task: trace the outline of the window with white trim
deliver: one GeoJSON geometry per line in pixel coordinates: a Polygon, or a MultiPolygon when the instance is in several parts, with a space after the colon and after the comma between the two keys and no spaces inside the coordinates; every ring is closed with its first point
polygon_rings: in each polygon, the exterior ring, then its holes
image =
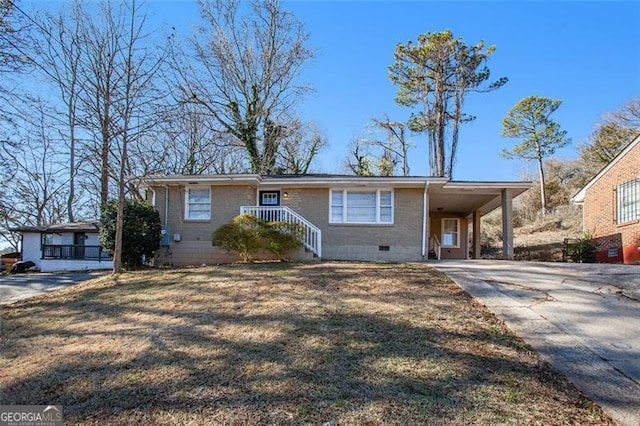
{"type": "Polygon", "coordinates": [[[460,248],[460,219],[456,218],[442,218],[442,248],[460,248]]]}
{"type": "Polygon", "coordinates": [[[185,219],[190,220],[209,220],[211,217],[211,188],[186,188],[185,195],[185,219]]]}
{"type": "Polygon", "coordinates": [[[389,190],[330,190],[330,212],[329,223],[376,224],[393,224],[394,217],[393,198],[393,191],[389,190]]]}
{"type": "Polygon", "coordinates": [[[640,220],[640,201],[639,192],[640,180],[636,179],[618,185],[616,189],[617,204],[616,224],[622,224],[639,220],[640,220]]]}

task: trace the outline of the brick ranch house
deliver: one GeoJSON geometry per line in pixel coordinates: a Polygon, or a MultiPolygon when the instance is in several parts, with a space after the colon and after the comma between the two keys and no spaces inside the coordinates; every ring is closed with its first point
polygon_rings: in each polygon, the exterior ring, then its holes
{"type": "Polygon", "coordinates": [[[304,231],[304,247],[291,257],[300,260],[315,258],[338,260],[419,261],[429,258],[446,259],[480,258],[480,216],[502,206],[503,216],[503,253],[506,258],[513,257],[512,199],[531,187],[531,182],[463,182],[431,177],[369,177],[326,175],[300,175],[266,176],[251,174],[188,176],[182,175],[145,177],[139,182],[146,191],[146,199],[159,211],[163,225],[163,238],[155,260],[157,264],[185,265],[234,261],[238,258],[211,243],[212,232],[241,213],[252,213],[265,220],[281,220],[298,224],[304,231]]]}
{"type": "Polygon", "coordinates": [[[590,233],[597,244],[596,262],[636,264],[640,263],[640,135],[638,135],[608,164],[571,199],[574,203],[583,206],[583,230],[590,233]]]}

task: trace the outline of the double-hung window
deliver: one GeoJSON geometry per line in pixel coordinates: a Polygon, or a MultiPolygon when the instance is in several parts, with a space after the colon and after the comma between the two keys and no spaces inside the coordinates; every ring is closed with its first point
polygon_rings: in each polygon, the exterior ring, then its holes
{"type": "Polygon", "coordinates": [[[211,188],[187,188],[185,195],[185,219],[190,220],[209,220],[211,217],[211,188]]]}
{"type": "Polygon", "coordinates": [[[390,190],[330,190],[330,212],[329,223],[376,224],[393,224],[393,192],[390,190]]]}
{"type": "Polygon", "coordinates": [[[616,224],[622,224],[639,220],[640,220],[640,201],[639,192],[640,180],[636,179],[618,185],[616,189],[617,201],[617,205],[616,224]]]}
{"type": "Polygon", "coordinates": [[[460,219],[454,218],[442,218],[442,247],[449,248],[460,248],[460,219]]]}

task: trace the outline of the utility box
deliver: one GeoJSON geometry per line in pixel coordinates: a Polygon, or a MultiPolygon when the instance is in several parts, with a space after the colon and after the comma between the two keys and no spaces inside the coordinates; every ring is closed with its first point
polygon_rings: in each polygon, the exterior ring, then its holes
{"type": "Polygon", "coordinates": [[[161,246],[167,247],[170,246],[171,240],[171,236],[170,227],[168,226],[163,226],[161,232],[161,240],[160,242],[161,246]]]}

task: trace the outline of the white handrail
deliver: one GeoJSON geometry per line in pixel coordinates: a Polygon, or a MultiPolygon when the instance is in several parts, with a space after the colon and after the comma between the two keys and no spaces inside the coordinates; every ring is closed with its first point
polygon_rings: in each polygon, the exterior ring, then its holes
{"type": "Polygon", "coordinates": [[[321,257],[321,230],[298,213],[286,206],[240,206],[240,214],[252,214],[262,220],[273,222],[280,221],[300,226],[302,230],[301,241],[306,248],[312,252],[318,257],[321,257]]]}

